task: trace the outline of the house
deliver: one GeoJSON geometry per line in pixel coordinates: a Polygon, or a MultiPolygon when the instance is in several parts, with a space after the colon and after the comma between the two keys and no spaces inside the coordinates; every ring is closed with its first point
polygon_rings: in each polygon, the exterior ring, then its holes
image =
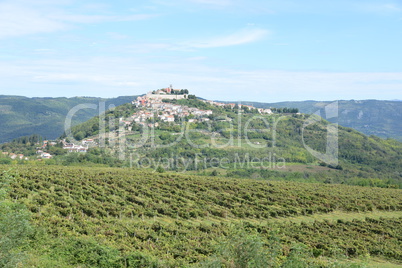
{"type": "Polygon", "coordinates": [[[169,122],[174,122],[175,121],[175,117],[172,115],[170,115],[166,117],[166,121],[169,122]]]}
{"type": "Polygon", "coordinates": [[[152,124],[154,123],[150,123],[149,122],[148,127],[152,128],[160,126],[159,125],[159,123],[155,122],[157,123],[152,124]]]}
{"type": "Polygon", "coordinates": [[[85,145],[83,146],[87,145],[91,145],[95,144],[95,141],[92,139],[85,139],[82,141],[82,145],[85,145]]]}
{"type": "Polygon", "coordinates": [[[73,143],[64,143],[63,148],[64,149],[69,149],[75,146],[74,145],[73,143]]]}
{"type": "Polygon", "coordinates": [[[236,104],[232,103],[230,103],[226,105],[228,106],[232,109],[235,108],[236,104]]]}
{"type": "Polygon", "coordinates": [[[248,108],[248,110],[256,109],[254,108],[256,107],[249,105],[241,105],[243,106],[247,108],[248,108]]]}
{"type": "Polygon", "coordinates": [[[86,147],[79,145],[73,145],[72,147],[64,148],[67,149],[69,153],[75,152],[78,153],[86,153],[88,149],[88,147],[86,147]]]}
{"type": "Polygon", "coordinates": [[[42,159],[51,159],[52,157],[52,155],[48,153],[42,153],[41,156],[42,159]]]}

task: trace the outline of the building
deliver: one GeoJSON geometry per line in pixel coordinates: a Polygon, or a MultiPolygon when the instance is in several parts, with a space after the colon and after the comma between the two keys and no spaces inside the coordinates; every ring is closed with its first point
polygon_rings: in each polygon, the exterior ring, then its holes
{"type": "Polygon", "coordinates": [[[42,153],[40,157],[43,159],[51,159],[52,157],[52,155],[48,153],[42,153]]]}

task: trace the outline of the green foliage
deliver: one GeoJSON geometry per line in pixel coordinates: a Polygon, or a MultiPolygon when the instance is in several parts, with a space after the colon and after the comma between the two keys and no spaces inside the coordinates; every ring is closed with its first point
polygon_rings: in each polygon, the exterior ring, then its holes
{"type": "Polygon", "coordinates": [[[120,253],[116,248],[114,248],[100,244],[92,238],[88,238],[80,237],[78,238],[72,237],[67,239],[63,239],[56,248],[57,254],[61,256],[63,259],[67,259],[71,265],[84,265],[87,267],[122,267],[122,262],[121,258],[120,253]]]}
{"type": "Polygon", "coordinates": [[[104,149],[98,148],[90,148],[87,153],[67,153],[69,154],[64,153],[58,149],[60,157],[54,159],[55,163],[66,166],[73,165],[100,165],[114,167],[123,167],[124,162],[120,160],[114,156],[108,151],[104,149]]]}
{"type": "Polygon", "coordinates": [[[33,135],[21,137],[15,139],[10,142],[1,144],[0,147],[0,151],[19,154],[24,154],[25,156],[29,156],[36,155],[36,149],[38,146],[42,146],[43,137],[39,136],[40,135],[33,134],[33,135]]]}
{"type": "MultiPolygon", "coordinates": [[[[268,254],[269,252],[264,246],[264,241],[257,235],[249,235],[242,230],[236,229],[238,230],[232,230],[228,237],[226,237],[223,241],[219,243],[215,254],[208,260],[201,264],[201,267],[270,267],[274,267],[278,261],[278,251],[273,251],[268,254]]],[[[271,244],[270,247],[276,248],[281,245],[271,244]]]]}
{"type": "MultiPolygon", "coordinates": [[[[0,96],[0,124],[2,128],[0,135],[0,143],[7,142],[19,137],[30,135],[34,133],[49,139],[54,139],[63,134],[64,128],[64,123],[67,115],[70,110],[77,105],[82,104],[94,104],[98,105],[105,100],[105,108],[112,104],[116,106],[130,102],[135,99],[135,96],[119,97],[111,99],[107,99],[86,97],[62,98],[31,98],[15,96],[0,96]]],[[[93,109],[83,109],[76,114],[73,118],[73,125],[84,122],[97,115],[100,111],[93,109]]]]}
{"type": "Polygon", "coordinates": [[[206,260],[200,263],[199,267],[218,268],[222,267],[255,268],[263,267],[272,268],[308,268],[331,267],[352,267],[356,268],[365,266],[351,263],[341,263],[336,260],[319,261],[314,258],[311,250],[306,245],[299,243],[295,243],[291,244],[287,252],[279,237],[277,232],[271,231],[268,239],[264,239],[264,237],[257,233],[250,233],[245,230],[244,226],[236,225],[229,230],[229,235],[220,241],[216,247],[214,254],[206,260]]]}
{"type": "Polygon", "coordinates": [[[272,108],[272,111],[278,113],[298,113],[299,111],[299,109],[297,108],[288,108],[284,107],[286,108],[272,108]]]}
{"type": "MultiPolygon", "coordinates": [[[[352,100],[342,100],[338,102],[339,107],[338,118],[335,118],[341,126],[349,127],[361,132],[369,136],[374,135],[383,138],[392,138],[402,142],[402,115],[401,111],[402,107],[402,102],[398,101],[370,100],[362,100],[358,101],[352,100]]],[[[302,101],[300,102],[289,102],[267,103],[243,102],[243,104],[250,105],[260,108],[279,108],[286,107],[299,109],[301,113],[312,114],[333,102],[327,101],[302,101]]]]}
{"type": "Polygon", "coordinates": [[[160,173],[164,173],[165,171],[163,167],[162,166],[158,166],[156,170],[156,172],[160,173]]]}
{"type": "Polygon", "coordinates": [[[7,172],[3,172],[0,176],[0,267],[16,267],[16,265],[21,265],[26,257],[23,250],[27,243],[32,230],[30,223],[29,224],[30,215],[25,206],[11,201],[8,195],[10,190],[11,190],[9,185],[15,179],[7,172]]]}
{"type": "Polygon", "coordinates": [[[12,160],[9,158],[0,158],[0,164],[6,165],[11,164],[12,160]]]}
{"type": "MultiPolygon", "coordinates": [[[[249,263],[276,262],[283,267],[308,263],[312,267],[343,267],[332,265],[331,259],[349,256],[354,258],[369,255],[398,260],[402,255],[400,244],[402,218],[353,220],[332,222],[316,222],[297,224],[290,221],[292,216],[317,215],[338,211],[352,212],[389,211],[402,211],[401,190],[350,186],[250,180],[203,177],[125,169],[45,166],[17,166],[14,171],[19,174],[11,184],[10,199],[22,201],[32,213],[32,219],[37,228],[46,230],[49,239],[36,238],[31,244],[37,246],[30,251],[33,256],[46,255],[46,263],[65,263],[72,266],[95,267],[181,267],[205,261],[249,263]],[[290,220],[272,223],[283,218],[290,220]],[[328,259],[325,263],[320,258],[328,259]]],[[[45,260],[38,259],[35,266],[42,267],[45,260]]]]}

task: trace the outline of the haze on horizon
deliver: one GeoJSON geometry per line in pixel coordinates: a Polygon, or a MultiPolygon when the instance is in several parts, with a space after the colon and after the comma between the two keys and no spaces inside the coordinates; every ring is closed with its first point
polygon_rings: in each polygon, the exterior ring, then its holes
{"type": "Polygon", "coordinates": [[[375,99],[388,100],[401,99],[402,79],[402,52],[402,3],[394,0],[348,1],[309,0],[305,1],[212,0],[165,0],[135,1],[117,0],[112,3],[108,1],[48,0],[4,0],[0,4],[0,94],[34,97],[83,96],[108,97],[137,95],[173,84],[174,88],[186,88],[198,96],[216,100],[273,102],[286,101],[351,99],[375,99]]]}

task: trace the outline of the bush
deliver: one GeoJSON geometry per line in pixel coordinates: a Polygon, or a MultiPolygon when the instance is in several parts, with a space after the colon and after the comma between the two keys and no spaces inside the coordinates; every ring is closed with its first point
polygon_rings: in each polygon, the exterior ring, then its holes
{"type": "Polygon", "coordinates": [[[25,254],[22,250],[23,246],[25,246],[29,240],[29,236],[32,232],[32,228],[29,221],[30,219],[30,214],[26,207],[21,204],[16,203],[8,199],[9,183],[14,179],[7,171],[0,175],[0,267],[15,267],[21,265],[25,258],[25,254]]]}
{"type": "Polygon", "coordinates": [[[156,172],[160,173],[164,173],[165,171],[165,170],[162,166],[158,166],[156,170],[156,172]]]}
{"type": "Polygon", "coordinates": [[[6,165],[11,164],[12,160],[9,158],[0,158],[0,164],[5,164],[6,165]]]}
{"type": "Polygon", "coordinates": [[[60,242],[62,243],[57,247],[58,253],[72,265],[77,265],[82,264],[86,267],[122,267],[122,259],[118,250],[99,243],[91,238],[80,238],[72,237],[60,242]]]}

